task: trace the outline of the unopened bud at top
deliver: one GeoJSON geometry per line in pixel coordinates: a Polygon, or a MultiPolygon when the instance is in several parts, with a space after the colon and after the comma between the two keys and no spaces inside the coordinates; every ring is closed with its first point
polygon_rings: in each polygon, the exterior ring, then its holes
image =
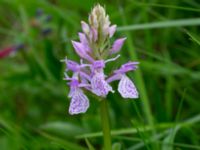
{"type": "Polygon", "coordinates": [[[110,22],[109,17],[106,13],[105,8],[98,4],[92,9],[90,16],[89,14],[89,22],[90,26],[97,30],[98,31],[99,31],[105,36],[107,36],[109,34],[109,30],[110,22]]]}

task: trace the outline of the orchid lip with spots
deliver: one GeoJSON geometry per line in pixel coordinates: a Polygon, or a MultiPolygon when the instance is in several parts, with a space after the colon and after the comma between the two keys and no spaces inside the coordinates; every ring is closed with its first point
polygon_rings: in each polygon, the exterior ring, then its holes
{"type": "Polygon", "coordinates": [[[80,41],[81,42],[71,41],[76,53],[80,56],[80,63],[67,59],[63,60],[66,64],[65,80],[67,80],[70,91],[68,95],[71,99],[69,110],[69,113],[73,115],[74,114],[85,113],[89,107],[89,101],[88,97],[84,94],[84,90],[87,90],[100,97],[105,98],[109,92],[115,93],[110,83],[114,81],[119,80],[118,91],[123,98],[130,98],[134,99],[139,97],[138,92],[134,84],[126,74],[127,72],[132,71],[137,69],[138,62],[130,62],[123,64],[119,69],[111,71],[111,75],[106,75],[104,71],[107,63],[111,63],[120,57],[120,55],[115,56],[120,50],[125,42],[126,38],[120,38],[116,40],[111,44],[111,40],[116,30],[117,25],[111,25],[109,17],[106,13],[104,8],[98,4],[92,10],[89,16],[89,24],[81,20],[81,24],[83,32],[78,33],[80,41]],[[72,78],[67,75],[68,71],[73,73],[72,78]]]}

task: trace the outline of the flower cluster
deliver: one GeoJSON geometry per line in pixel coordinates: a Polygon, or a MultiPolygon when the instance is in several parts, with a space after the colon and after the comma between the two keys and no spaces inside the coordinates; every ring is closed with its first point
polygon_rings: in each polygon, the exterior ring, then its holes
{"type": "Polygon", "coordinates": [[[86,112],[89,106],[89,101],[86,95],[84,94],[83,89],[90,91],[96,95],[100,97],[106,97],[109,92],[114,92],[110,84],[112,81],[119,80],[118,90],[123,98],[138,98],[138,93],[136,87],[126,74],[128,72],[137,69],[138,62],[129,62],[124,64],[118,69],[113,71],[109,76],[105,75],[104,70],[108,62],[112,62],[118,59],[119,55],[112,57],[114,55],[120,50],[126,38],[120,38],[111,44],[111,40],[116,30],[116,25],[111,25],[109,18],[102,6],[96,5],[92,10],[89,16],[89,23],[82,21],[81,23],[83,32],[79,33],[80,42],[72,41],[73,46],[76,52],[80,57],[80,63],[67,59],[63,60],[66,64],[65,80],[67,80],[70,88],[69,96],[71,99],[69,110],[69,114],[77,114],[86,112]],[[67,72],[72,72],[72,77],[68,76],[67,72]]]}

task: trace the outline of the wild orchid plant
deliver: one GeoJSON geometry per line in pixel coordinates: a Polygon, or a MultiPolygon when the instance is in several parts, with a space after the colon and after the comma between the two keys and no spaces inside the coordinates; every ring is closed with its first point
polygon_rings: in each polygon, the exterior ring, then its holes
{"type": "Polygon", "coordinates": [[[101,97],[106,97],[109,92],[114,92],[110,84],[112,81],[119,80],[118,90],[123,98],[138,98],[138,93],[135,86],[131,80],[127,77],[126,73],[133,70],[137,69],[138,62],[129,62],[124,64],[118,69],[113,71],[112,75],[108,76],[104,74],[104,69],[107,63],[114,61],[121,55],[109,59],[107,58],[118,53],[122,46],[126,38],[121,38],[116,40],[112,45],[110,40],[114,34],[116,30],[116,25],[110,26],[110,22],[109,17],[105,12],[104,8],[100,5],[96,5],[89,16],[89,25],[83,21],[81,21],[83,33],[79,33],[80,42],[72,41],[73,46],[76,52],[80,57],[80,63],[67,59],[65,59],[66,67],[66,72],[70,71],[74,72],[71,78],[65,72],[65,78],[68,82],[70,89],[69,95],[68,95],[71,99],[69,110],[69,114],[74,114],[85,113],[89,106],[89,101],[86,95],[84,94],[82,89],[85,89],[101,97]]]}
{"type": "MultiPolygon", "coordinates": [[[[133,82],[129,78],[126,73],[137,69],[138,62],[128,62],[122,65],[119,69],[112,71],[111,75],[105,75],[104,70],[107,64],[114,61],[120,57],[120,55],[115,56],[120,50],[126,38],[120,38],[115,41],[111,45],[111,40],[116,30],[117,25],[110,25],[109,17],[106,13],[104,8],[98,4],[92,10],[89,16],[89,24],[83,21],[81,21],[82,28],[83,32],[79,33],[80,42],[72,41],[73,46],[76,52],[80,58],[80,63],[67,59],[63,60],[66,64],[65,80],[67,80],[70,88],[70,91],[68,95],[71,99],[69,110],[69,113],[73,115],[74,114],[85,113],[89,106],[89,102],[88,98],[83,91],[86,90],[91,92],[99,97],[104,98],[108,95],[109,92],[115,93],[111,86],[110,83],[114,81],[119,80],[118,90],[123,98],[138,98],[138,93],[136,88],[133,82]],[[67,72],[71,71],[73,75],[70,78],[67,73],[67,72]]],[[[105,99],[101,101],[106,101],[105,99]]]]}

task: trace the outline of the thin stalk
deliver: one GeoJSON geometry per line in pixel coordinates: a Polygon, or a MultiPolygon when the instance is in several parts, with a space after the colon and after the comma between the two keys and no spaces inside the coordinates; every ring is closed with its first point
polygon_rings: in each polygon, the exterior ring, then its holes
{"type": "MultiPolygon", "coordinates": [[[[142,106],[143,110],[143,111],[147,121],[147,123],[153,127],[154,127],[153,115],[152,114],[151,108],[148,97],[144,81],[142,76],[142,72],[139,68],[135,73],[135,79],[137,82],[138,89],[140,92],[140,98],[142,102],[143,108],[142,106]]],[[[136,51],[134,46],[132,42],[133,41],[131,36],[130,32],[126,32],[127,38],[127,44],[129,51],[128,50],[129,55],[132,60],[136,61],[138,60],[137,57],[136,51]]],[[[122,18],[122,20],[125,26],[127,24],[126,22],[126,18],[124,17],[125,15],[123,13],[123,8],[121,8],[120,11],[122,18]]]]}
{"type": "MultiPolygon", "coordinates": [[[[153,128],[152,135],[156,135],[156,131],[154,123],[153,116],[150,103],[149,104],[149,99],[147,94],[146,87],[142,76],[142,72],[139,68],[135,73],[135,78],[137,82],[139,93],[140,91],[140,98],[142,102],[142,106],[144,114],[148,124],[153,128]]],[[[129,51],[128,50],[131,59],[135,61],[138,61],[137,56],[134,45],[133,46],[132,40],[133,42],[130,32],[127,32],[126,35],[128,36],[126,36],[128,40],[127,39],[127,44],[129,51]]],[[[120,11],[122,18],[123,24],[126,25],[127,23],[126,18],[124,14],[123,9],[124,8],[120,7],[120,11]]],[[[156,150],[158,149],[158,144],[154,140],[155,146],[153,144],[153,149],[156,150]]],[[[121,30],[117,29],[119,30],[117,31],[123,31],[121,30]]]]}
{"type": "Polygon", "coordinates": [[[101,103],[100,110],[101,117],[102,127],[103,132],[104,146],[104,150],[110,150],[112,149],[111,142],[111,135],[109,121],[108,107],[107,100],[103,99],[100,103],[101,103]]]}

